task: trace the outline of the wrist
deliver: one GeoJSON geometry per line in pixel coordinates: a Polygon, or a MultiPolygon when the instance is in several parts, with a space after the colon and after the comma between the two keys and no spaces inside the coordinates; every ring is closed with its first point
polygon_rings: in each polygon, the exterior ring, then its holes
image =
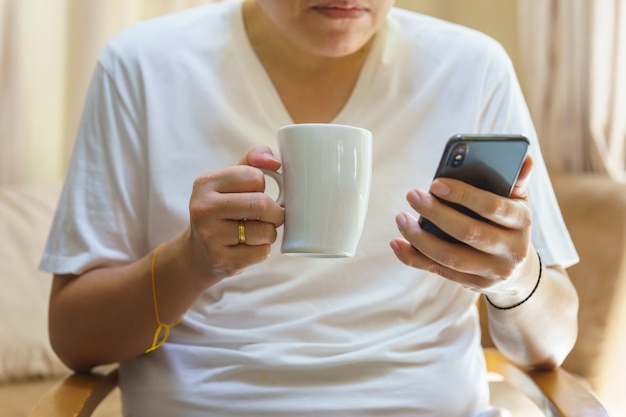
{"type": "Polygon", "coordinates": [[[176,267],[180,270],[181,278],[188,281],[187,284],[196,291],[202,292],[219,281],[221,277],[217,277],[211,274],[212,270],[209,263],[208,258],[203,246],[199,243],[190,226],[176,237],[176,267]]]}
{"type": "Polygon", "coordinates": [[[531,270],[535,272],[528,274],[524,274],[524,285],[520,285],[516,286],[516,291],[505,293],[500,293],[486,294],[486,300],[491,307],[500,310],[510,310],[522,305],[531,299],[537,290],[540,284],[543,272],[543,265],[538,251],[534,257],[535,261],[531,270]]]}

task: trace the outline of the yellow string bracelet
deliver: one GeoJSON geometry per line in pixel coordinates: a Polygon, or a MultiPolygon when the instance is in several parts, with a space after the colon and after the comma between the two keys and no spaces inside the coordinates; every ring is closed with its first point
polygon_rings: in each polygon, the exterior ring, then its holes
{"type": "Polygon", "coordinates": [[[178,324],[182,321],[182,318],[175,323],[170,325],[161,322],[158,307],[155,280],[155,268],[157,255],[159,251],[166,243],[162,243],[154,250],[151,265],[151,277],[153,300],[156,321],[158,325],[154,335],[152,346],[144,352],[147,353],[151,352],[162,346],[168,338],[170,333],[170,329],[178,324]]]}

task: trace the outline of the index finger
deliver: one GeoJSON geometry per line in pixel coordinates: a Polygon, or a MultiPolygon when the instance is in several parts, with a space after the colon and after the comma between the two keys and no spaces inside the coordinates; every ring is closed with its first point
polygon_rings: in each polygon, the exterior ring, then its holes
{"type": "Polygon", "coordinates": [[[507,198],[478,188],[458,180],[447,178],[437,178],[431,185],[430,192],[434,195],[448,202],[457,204],[466,208],[497,225],[513,229],[520,229],[526,227],[530,220],[530,209],[525,199],[519,198],[507,198]]]}
{"type": "Polygon", "coordinates": [[[220,193],[234,193],[257,192],[264,192],[265,188],[265,178],[263,172],[254,167],[238,165],[204,175],[196,179],[194,183],[194,190],[203,191],[201,190],[210,189],[220,193]]]}

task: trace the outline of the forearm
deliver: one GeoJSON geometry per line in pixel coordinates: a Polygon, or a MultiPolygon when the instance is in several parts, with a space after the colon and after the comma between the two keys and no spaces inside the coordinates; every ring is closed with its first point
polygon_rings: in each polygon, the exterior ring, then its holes
{"type": "MultiPolygon", "coordinates": [[[[51,294],[49,319],[50,339],[54,350],[67,365],[76,370],[85,370],[100,364],[118,362],[141,354],[151,346],[158,325],[156,321],[152,285],[152,269],[153,251],[141,259],[131,264],[119,267],[94,269],[80,276],[56,276],[51,294]]],[[[155,262],[155,284],[160,322],[167,324],[175,323],[196,299],[210,284],[210,280],[202,280],[189,267],[184,238],[180,236],[161,248],[155,262]]]]}
{"type": "MultiPolygon", "coordinates": [[[[492,338],[499,349],[510,358],[523,365],[538,367],[553,367],[561,364],[575,343],[577,335],[577,328],[578,296],[565,271],[560,268],[548,267],[544,266],[541,279],[535,291],[530,298],[515,308],[503,310],[496,308],[488,303],[489,325],[492,338]]],[[[513,305],[506,303],[506,298],[501,298],[494,300],[490,295],[490,300],[497,306],[513,305]]]]}

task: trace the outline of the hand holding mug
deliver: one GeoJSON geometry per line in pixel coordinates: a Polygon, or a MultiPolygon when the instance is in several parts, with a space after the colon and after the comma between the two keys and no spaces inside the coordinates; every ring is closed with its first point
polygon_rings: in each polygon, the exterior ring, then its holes
{"type": "Polygon", "coordinates": [[[271,245],[277,238],[276,228],[282,225],[284,220],[284,210],[269,195],[265,194],[265,180],[263,172],[258,169],[276,170],[280,165],[267,146],[255,146],[248,151],[238,165],[203,175],[195,180],[189,205],[190,217],[189,236],[193,253],[193,259],[199,265],[199,269],[207,272],[212,279],[220,279],[237,274],[247,267],[263,261],[269,256],[271,245]]]}

